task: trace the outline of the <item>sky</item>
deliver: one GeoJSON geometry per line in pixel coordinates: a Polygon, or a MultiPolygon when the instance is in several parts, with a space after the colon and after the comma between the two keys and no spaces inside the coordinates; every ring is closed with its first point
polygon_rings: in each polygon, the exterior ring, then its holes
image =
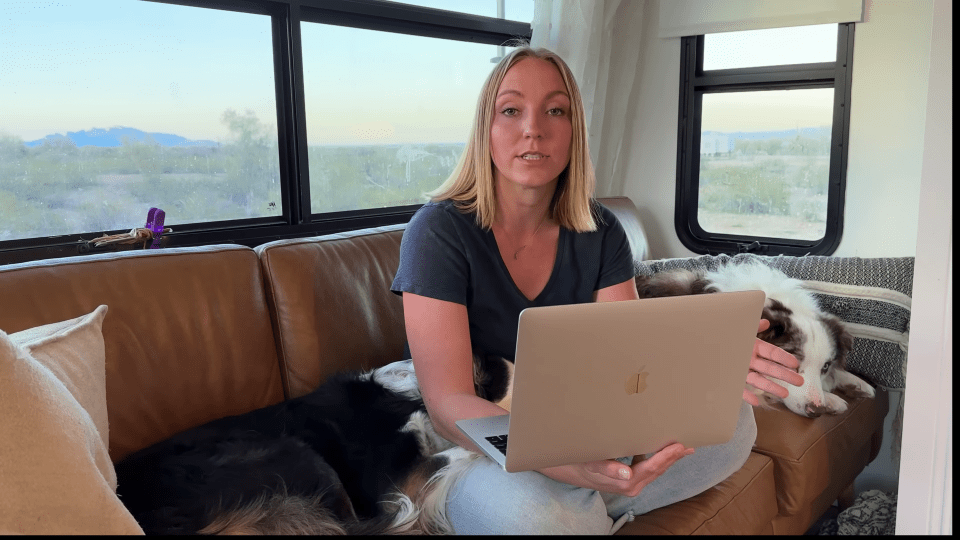
{"type": "MultiPolygon", "coordinates": [[[[833,111],[833,88],[795,90],[704,94],[702,130],[726,132],[747,131],[772,131],[802,127],[831,126],[833,111]]],[[[704,70],[815,62],[829,62],[835,60],[837,52],[837,24],[736,32],[706,35],[704,45],[704,70]]]]}
{"type": "MultiPolygon", "coordinates": [[[[270,26],[266,16],[131,0],[0,0],[0,133],[30,141],[56,133],[123,126],[199,139],[227,141],[230,134],[221,120],[224,110],[252,111],[263,124],[275,130],[276,119],[270,26]]],[[[496,46],[434,39],[303,22],[302,29],[308,144],[391,144],[465,141],[480,85],[493,67],[496,46]]],[[[496,17],[496,0],[411,0],[416,4],[496,17]]],[[[533,0],[506,0],[506,18],[530,22],[533,18],[533,0]]],[[[728,46],[729,51],[770,50],[767,46],[757,47],[741,35],[728,46]]]]}
{"type": "Polygon", "coordinates": [[[704,94],[701,125],[701,131],[738,132],[750,132],[773,131],[806,127],[832,126],[834,88],[818,89],[784,90],[720,93],[704,94]]]}
{"type": "MultiPolygon", "coordinates": [[[[0,132],[29,141],[54,133],[121,126],[180,135],[192,139],[224,140],[230,135],[221,120],[224,110],[253,111],[261,122],[275,128],[276,112],[270,25],[267,16],[130,0],[38,1],[0,0],[0,132]]],[[[444,40],[441,48],[434,39],[309,23],[302,25],[309,144],[342,144],[465,141],[479,88],[492,67],[496,46],[444,40]]],[[[464,11],[496,16],[496,0],[418,1],[431,8],[455,5],[464,11]]],[[[506,17],[533,19],[533,0],[508,0],[506,17]]]]}

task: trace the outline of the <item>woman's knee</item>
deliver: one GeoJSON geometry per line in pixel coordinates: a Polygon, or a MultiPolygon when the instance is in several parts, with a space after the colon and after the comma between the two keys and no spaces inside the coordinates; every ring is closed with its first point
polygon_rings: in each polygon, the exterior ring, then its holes
{"type": "Polygon", "coordinates": [[[741,405],[740,415],[733,435],[728,442],[699,449],[695,452],[703,454],[700,469],[704,476],[704,480],[712,486],[724,480],[741,468],[749,457],[756,440],[757,428],[752,407],[744,401],[741,405]]]}
{"type": "Polygon", "coordinates": [[[714,474],[712,480],[715,485],[741,468],[748,458],[756,441],[757,433],[757,427],[752,407],[744,401],[741,405],[740,417],[734,433],[729,442],[701,449],[705,454],[709,453],[714,474]]]}
{"type": "Polygon", "coordinates": [[[744,402],[733,437],[727,442],[722,444],[697,448],[695,453],[679,460],[643,490],[637,497],[631,498],[612,495],[604,495],[611,516],[618,517],[628,512],[638,515],[697,495],[723,481],[742,467],[748,458],[756,438],[757,430],[752,408],[744,402]]]}
{"type": "Polygon", "coordinates": [[[557,482],[537,472],[508,473],[491,461],[483,459],[454,486],[447,500],[447,517],[457,534],[609,534],[612,522],[608,515],[604,502],[597,492],[557,482]]]}
{"type": "Polygon", "coordinates": [[[740,461],[740,464],[737,469],[746,461],[756,441],[758,430],[752,406],[745,402],[741,406],[740,416],[738,422],[734,435],[728,444],[731,448],[732,457],[740,461]]]}

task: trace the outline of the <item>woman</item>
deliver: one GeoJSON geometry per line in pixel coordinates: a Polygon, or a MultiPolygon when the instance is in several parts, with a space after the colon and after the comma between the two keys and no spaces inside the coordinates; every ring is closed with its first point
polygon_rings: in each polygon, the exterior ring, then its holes
{"type": "MultiPolygon", "coordinates": [[[[429,416],[438,433],[460,446],[479,451],[454,425],[459,419],[506,414],[502,408],[475,395],[472,376],[472,349],[513,359],[520,311],[529,306],[638,299],[629,244],[624,231],[612,213],[592,200],[595,178],[588,151],[582,103],[576,83],[566,64],[552,52],[521,47],[508,54],[494,69],[482,89],[468,144],[454,173],[411,220],[402,239],[400,266],[391,290],[402,295],[408,344],[429,416]]],[[[490,460],[479,461],[451,492],[446,515],[458,533],[609,533],[626,518],[697,494],[729,476],[745,462],[757,433],[750,404],[756,405],[756,397],[745,389],[741,418],[731,443],[693,450],[674,443],[644,460],[607,460],[567,465],[520,473],[507,473],[490,460]]],[[[768,344],[759,343],[747,383],[786,396],[786,390],[756,373],[764,373],[799,385],[799,374],[763,358],[779,358],[788,368],[797,368],[796,359],[768,344]]]]}

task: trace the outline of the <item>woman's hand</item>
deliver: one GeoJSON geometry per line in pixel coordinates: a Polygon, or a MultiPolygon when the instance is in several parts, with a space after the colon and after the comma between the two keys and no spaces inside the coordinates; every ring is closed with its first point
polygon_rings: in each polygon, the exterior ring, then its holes
{"type": "MultiPolygon", "coordinates": [[[[747,385],[761,391],[765,391],[785,399],[789,394],[788,390],[784,387],[763,376],[766,375],[785,382],[795,386],[801,386],[804,382],[803,377],[796,372],[799,363],[795,356],[776,346],[757,338],[755,344],[746,382],[747,385]]],[[[743,391],[743,400],[755,407],[759,405],[759,397],[746,387],[743,391]]],[[[759,333],[769,329],[770,321],[762,318],[757,332],[759,333]]]]}
{"type": "Polygon", "coordinates": [[[644,487],[660,476],[672,465],[681,458],[694,453],[694,449],[685,447],[679,443],[673,443],[659,451],[649,458],[641,460],[634,459],[634,463],[628,466],[614,460],[603,460],[545,468],[538,471],[555,480],[577,486],[604,492],[613,493],[633,497],[640,493],[644,487]]]}

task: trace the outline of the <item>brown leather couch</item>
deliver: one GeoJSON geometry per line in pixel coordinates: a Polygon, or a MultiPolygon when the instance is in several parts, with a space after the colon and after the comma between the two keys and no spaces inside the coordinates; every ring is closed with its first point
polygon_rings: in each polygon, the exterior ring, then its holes
{"type": "MultiPolygon", "coordinates": [[[[342,369],[369,369],[400,359],[405,339],[401,300],[388,290],[398,264],[402,225],[318,237],[273,242],[252,248],[230,245],[114,253],[0,266],[0,327],[9,333],[82,315],[102,304],[110,306],[103,327],[106,350],[106,382],[110,456],[114,461],[180,431],[220,417],[241,413],[309,392],[330,374],[342,369]]],[[[755,450],[742,469],[719,485],[691,499],[640,516],[622,528],[619,534],[802,534],[836,499],[852,502],[853,479],[878,453],[889,398],[880,390],[876,398],[856,401],[844,415],[805,419],[783,410],[756,410],[759,433],[755,450]]],[[[617,212],[635,243],[643,239],[637,208],[627,198],[602,200],[617,212]]]]}

